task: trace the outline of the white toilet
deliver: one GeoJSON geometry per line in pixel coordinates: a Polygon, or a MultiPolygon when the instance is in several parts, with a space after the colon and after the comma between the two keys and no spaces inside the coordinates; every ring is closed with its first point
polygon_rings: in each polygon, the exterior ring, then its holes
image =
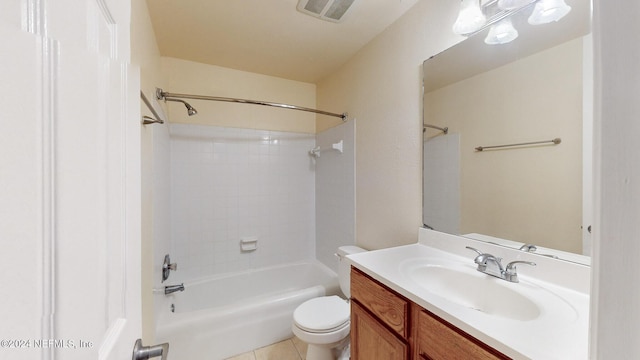
{"type": "MultiPolygon", "coordinates": [[[[296,308],[293,315],[292,331],[296,337],[308,344],[306,358],[308,360],[336,360],[349,341],[350,323],[350,306],[348,301],[338,296],[333,295],[310,299],[296,308]]],[[[344,256],[366,251],[356,246],[343,246],[338,249],[339,266],[338,275],[341,290],[348,300],[350,296],[350,263],[344,256]]]]}

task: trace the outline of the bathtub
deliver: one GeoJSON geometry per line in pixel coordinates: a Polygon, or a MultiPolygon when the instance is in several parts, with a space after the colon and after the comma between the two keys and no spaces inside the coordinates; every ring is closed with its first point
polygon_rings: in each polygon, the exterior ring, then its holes
{"type": "Polygon", "coordinates": [[[170,359],[206,359],[210,360],[223,359],[292,337],[291,326],[293,312],[297,306],[309,299],[320,296],[340,294],[339,286],[336,274],[326,266],[318,262],[288,264],[230,274],[184,283],[185,291],[167,295],[159,295],[161,307],[156,316],[156,341],[170,343],[170,359]]]}

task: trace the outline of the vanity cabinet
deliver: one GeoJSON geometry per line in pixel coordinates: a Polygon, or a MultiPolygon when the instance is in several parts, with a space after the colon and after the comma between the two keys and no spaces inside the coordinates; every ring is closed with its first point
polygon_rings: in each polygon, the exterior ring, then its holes
{"type": "Polygon", "coordinates": [[[487,360],[506,359],[510,358],[469,335],[363,273],[356,268],[351,269],[351,360],[403,360],[407,359],[428,360],[471,359],[487,360]]]}

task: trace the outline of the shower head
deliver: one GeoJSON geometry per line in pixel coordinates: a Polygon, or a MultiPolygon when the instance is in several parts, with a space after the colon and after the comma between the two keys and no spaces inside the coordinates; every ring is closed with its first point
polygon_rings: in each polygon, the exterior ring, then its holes
{"type": "Polygon", "coordinates": [[[189,117],[197,114],[197,110],[194,108],[189,104],[185,102],[186,103],[184,103],[187,109],[189,117]]]}
{"type": "Polygon", "coordinates": [[[197,114],[197,110],[195,108],[185,101],[180,99],[171,98],[165,97],[164,100],[167,101],[171,101],[180,102],[184,104],[187,109],[188,115],[191,116],[195,115],[197,114]]]}

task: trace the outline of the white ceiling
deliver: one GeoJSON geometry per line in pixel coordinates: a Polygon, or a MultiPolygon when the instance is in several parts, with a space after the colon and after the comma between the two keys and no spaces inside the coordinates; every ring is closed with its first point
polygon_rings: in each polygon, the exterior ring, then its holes
{"type": "Polygon", "coordinates": [[[296,11],[298,0],[147,0],[148,6],[161,55],[305,82],[315,83],[341,66],[359,50],[415,4],[419,0],[356,0],[343,18],[341,23],[328,22],[296,11]]]}

